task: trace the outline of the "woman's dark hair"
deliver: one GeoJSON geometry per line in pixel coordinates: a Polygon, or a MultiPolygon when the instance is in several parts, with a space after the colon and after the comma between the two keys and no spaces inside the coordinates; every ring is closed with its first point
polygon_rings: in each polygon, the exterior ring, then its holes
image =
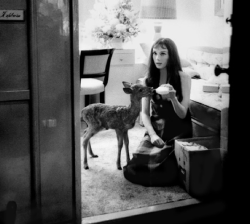
{"type": "Polygon", "coordinates": [[[179,72],[182,71],[180,60],[180,59],[177,48],[175,44],[171,39],[167,38],[160,38],[152,45],[150,53],[148,75],[146,81],[146,85],[151,87],[156,88],[159,86],[160,74],[160,70],[156,67],[154,62],[153,59],[153,49],[159,46],[163,48],[168,50],[168,54],[169,56],[166,68],[167,70],[167,83],[171,84],[174,88],[176,91],[176,95],[179,101],[182,101],[183,98],[182,93],[180,77],[179,72]]]}

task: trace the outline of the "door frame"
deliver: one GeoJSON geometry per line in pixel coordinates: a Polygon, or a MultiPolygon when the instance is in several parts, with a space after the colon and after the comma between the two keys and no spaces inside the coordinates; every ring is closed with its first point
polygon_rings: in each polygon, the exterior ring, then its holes
{"type": "MultiPolygon", "coordinates": [[[[29,18],[28,24],[29,60],[30,87],[31,103],[31,127],[32,139],[31,146],[33,150],[31,150],[31,168],[32,172],[31,177],[31,189],[32,193],[31,204],[31,220],[37,220],[37,223],[42,223],[43,217],[42,218],[41,187],[41,182],[40,147],[39,138],[40,134],[39,123],[39,98],[38,68],[37,43],[37,14],[38,16],[37,7],[37,2],[32,0],[27,0],[27,18],[29,18]]],[[[72,93],[71,91],[72,111],[72,143],[72,168],[72,187],[73,185],[72,193],[73,197],[72,202],[72,209],[73,213],[72,222],[77,224],[81,224],[82,220],[81,209],[81,202],[82,198],[81,193],[81,171],[80,132],[80,99],[79,70],[79,50],[78,5],[78,1],[69,1],[69,11],[70,47],[71,69],[70,67],[71,75],[71,85],[72,93]]]]}
{"type": "Polygon", "coordinates": [[[73,149],[75,149],[71,158],[75,158],[73,170],[73,174],[74,180],[73,184],[74,188],[73,190],[74,194],[75,223],[80,224],[82,223],[82,210],[81,206],[82,202],[81,186],[82,181],[81,174],[82,167],[81,160],[81,156],[80,133],[81,124],[80,115],[80,67],[79,44],[79,20],[78,5],[78,1],[70,1],[70,8],[71,6],[70,13],[71,11],[70,20],[71,46],[72,60],[72,64],[71,62],[72,68],[71,67],[72,75],[72,80],[73,86],[72,91],[73,118],[72,125],[73,123],[73,149]]]}
{"type": "MultiPolygon", "coordinates": [[[[221,197],[222,198],[200,203],[193,201],[189,201],[189,203],[180,205],[180,203],[173,202],[172,205],[160,205],[144,208],[139,210],[135,209],[118,213],[109,214],[101,216],[90,217],[87,219],[84,218],[83,223],[90,221],[92,223],[109,223],[113,221],[117,223],[127,223],[137,221],[142,222],[142,220],[147,222],[155,222],[158,220],[164,220],[168,223],[201,223],[199,222],[212,223],[210,221],[223,222],[232,216],[236,217],[238,213],[228,215],[229,210],[236,199],[230,198],[230,202],[227,200],[230,193],[232,181],[230,174],[229,176],[231,158],[230,154],[225,165],[225,188],[221,197]]],[[[243,64],[235,59],[242,48],[238,46],[241,46],[246,43],[241,43],[237,41],[241,34],[239,28],[239,24],[241,15],[240,9],[243,5],[238,1],[233,1],[233,11],[232,16],[233,20],[232,25],[232,31],[230,53],[230,60],[229,64],[230,70],[229,78],[230,86],[229,124],[228,149],[231,154],[235,155],[234,141],[237,140],[235,136],[242,135],[242,132],[238,133],[240,126],[239,122],[235,117],[240,115],[240,110],[235,110],[234,106],[238,103],[238,98],[243,96],[239,96],[237,84],[242,84],[242,81],[236,77],[236,73],[242,70],[244,68],[239,65],[243,64]],[[239,128],[235,128],[235,124],[239,128]]],[[[240,185],[236,188],[239,189],[241,185],[235,180],[234,183],[240,185]]],[[[236,144],[240,144],[238,140],[236,144]]],[[[236,177],[237,181],[240,177],[236,177]]]]}

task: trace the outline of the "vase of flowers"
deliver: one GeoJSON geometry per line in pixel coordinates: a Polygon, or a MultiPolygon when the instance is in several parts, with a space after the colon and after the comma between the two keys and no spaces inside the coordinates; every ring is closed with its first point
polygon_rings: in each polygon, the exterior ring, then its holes
{"type": "Polygon", "coordinates": [[[113,47],[115,42],[120,42],[120,46],[114,45],[118,47],[122,48],[121,44],[125,42],[130,40],[138,35],[139,31],[139,12],[134,12],[131,2],[131,0],[98,0],[94,5],[93,10],[90,10],[91,16],[86,22],[85,25],[86,30],[90,35],[93,38],[97,41],[106,46],[113,47]]]}
{"type": "Polygon", "coordinates": [[[123,46],[124,42],[122,38],[112,38],[109,42],[110,47],[118,49],[123,49],[123,46]]]}

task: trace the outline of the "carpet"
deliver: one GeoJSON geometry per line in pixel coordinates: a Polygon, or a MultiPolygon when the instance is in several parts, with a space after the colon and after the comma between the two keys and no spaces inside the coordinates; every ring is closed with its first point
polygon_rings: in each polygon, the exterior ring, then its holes
{"type": "MultiPolygon", "coordinates": [[[[146,187],[134,184],[125,179],[121,170],[117,170],[116,166],[117,150],[117,142],[115,130],[106,130],[98,133],[91,138],[91,144],[94,153],[98,155],[98,158],[91,158],[88,154],[88,160],[89,170],[82,169],[82,218],[86,217],[105,214],[139,208],[160,204],[172,202],[192,198],[184,189],[179,186],[163,187],[146,187]]],[[[138,146],[145,132],[145,128],[136,123],[135,127],[128,132],[129,138],[130,158],[132,158],[132,154],[138,146]]],[[[122,168],[126,163],[125,148],[122,148],[121,164],[122,168]]],[[[83,153],[81,153],[82,159],[83,162],[83,153]]]]}

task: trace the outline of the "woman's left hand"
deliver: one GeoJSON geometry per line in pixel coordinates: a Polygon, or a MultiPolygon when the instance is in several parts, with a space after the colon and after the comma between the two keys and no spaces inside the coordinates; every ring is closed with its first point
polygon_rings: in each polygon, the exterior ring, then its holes
{"type": "Polygon", "coordinates": [[[165,100],[169,100],[167,101],[172,100],[176,97],[176,91],[173,87],[172,85],[168,84],[162,84],[161,86],[170,88],[169,89],[169,93],[167,94],[162,95],[162,99],[165,100]]]}

